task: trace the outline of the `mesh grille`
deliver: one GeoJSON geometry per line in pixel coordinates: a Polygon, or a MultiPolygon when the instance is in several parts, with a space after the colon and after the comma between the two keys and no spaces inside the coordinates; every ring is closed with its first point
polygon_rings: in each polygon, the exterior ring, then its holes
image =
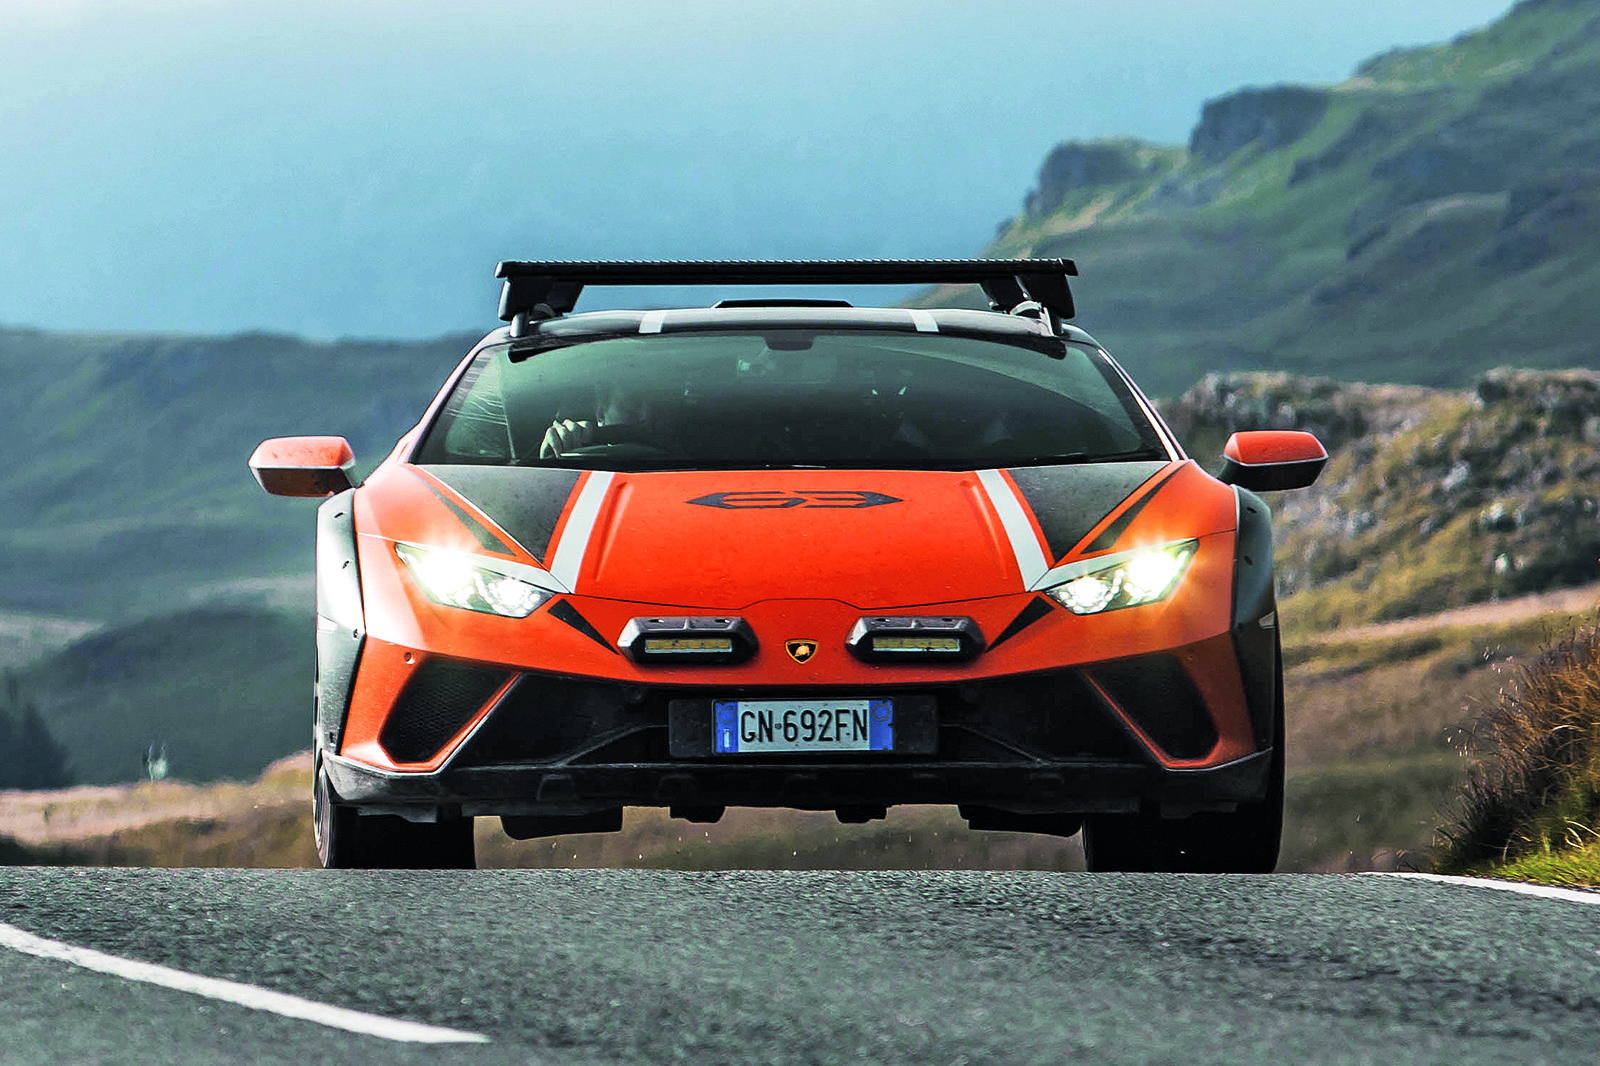
{"type": "Polygon", "coordinates": [[[1103,703],[1075,669],[1020,679],[978,683],[975,687],[977,702],[965,705],[952,698],[941,698],[941,756],[965,761],[1006,761],[1020,757],[1144,762],[1145,758],[1125,729],[1116,723],[1103,703]]]}
{"type": "Polygon", "coordinates": [[[1177,758],[1199,758],[1211,752],[1219,738],[1215,724],[1192,680],[1177,660],[1169,655],[1154,655],[1123,660],[1094,667],[1090,672],[1115,702],[1168,754],[1177,758]]]}
{"type": "Polygon", "coordinates": [[[509,676],[504,672],[455,663],[429,662],[418,669],[396,703],[380,732],[379,739],[382,746],[396,762],[426,762],[464,727],[509,676]]]}
{"type": "Polygon", "coordinates": [[[644,704],[629,704],[622,686],[527,673],[458,757],[460,765],[508,765],[564,759],[611,736],[630,741],[620,747],[614,742],[606,746],[604,758],[578,757],[577,762],[619,762],[666,761],[669,757],[666,740],[666,696],[646,700],[644,704]]]}

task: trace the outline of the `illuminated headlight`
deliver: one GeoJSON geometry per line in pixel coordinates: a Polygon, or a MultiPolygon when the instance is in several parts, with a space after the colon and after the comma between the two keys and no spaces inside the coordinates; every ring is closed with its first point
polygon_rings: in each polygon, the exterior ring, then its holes
{"type": "Polygon", "coordinates": [[[1083,615],[1152,603],[1165,599],[1175,588],[1196,552],[1198,541],[1188,540],[1122,554],[1099,568],[1090,570],[1044,591],[1072,613],[1083,615]]]}
{"type": "Polygon", "coordinates": [[[525,618],[550,598],[553,594],[527,582],[475,563],[473,555],[451,551],[427,549],[397,543],[396,551],[420,589],[435,603],[513,618],[525,618]]]}

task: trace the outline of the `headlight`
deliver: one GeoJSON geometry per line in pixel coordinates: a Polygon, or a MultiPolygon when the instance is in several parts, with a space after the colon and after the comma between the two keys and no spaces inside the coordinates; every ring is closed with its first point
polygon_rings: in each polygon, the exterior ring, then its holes
{"type": "Polygon", "coordinates": [[[1124,553],[1105,561],[1093,560],[1083,563],[1084,571],[1044,591],[1064,607],[1079,616],[1156,602],[1166,598],[1175,588],[1196,552],[1198,543],[1195,539],[1124,553]]]}
{"type": "Polygon", "coordinates": [[[527,582],[478,564],[472,555],[453,551],[426,549],[398,543],[395,549],[420,589],[433,601],[445,605],[515,618],[525,618],[551,597],[551,593],[527,582]]]}

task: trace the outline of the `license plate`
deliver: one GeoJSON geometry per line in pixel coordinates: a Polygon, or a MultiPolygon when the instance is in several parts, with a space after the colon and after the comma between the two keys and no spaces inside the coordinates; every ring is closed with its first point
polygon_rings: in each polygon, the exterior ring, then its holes
{"type": "Polygon", "coordinates": [[[850,751],[893,751],[893,701],[889,699],[801,699],[715,701],[715,754],[767,753],[820,753],[850,751]]]}

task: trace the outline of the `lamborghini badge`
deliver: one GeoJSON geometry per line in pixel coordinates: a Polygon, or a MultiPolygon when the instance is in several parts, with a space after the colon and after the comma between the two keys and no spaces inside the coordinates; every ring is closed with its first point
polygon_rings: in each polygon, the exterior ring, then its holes
{"type": "Polygon", "coordinates": [[[797,662],[803,663],[809,660],[817,650],[817,644],[816,640],[795,639],[786,641],[785,647],[789,655],[797,662]]]}

